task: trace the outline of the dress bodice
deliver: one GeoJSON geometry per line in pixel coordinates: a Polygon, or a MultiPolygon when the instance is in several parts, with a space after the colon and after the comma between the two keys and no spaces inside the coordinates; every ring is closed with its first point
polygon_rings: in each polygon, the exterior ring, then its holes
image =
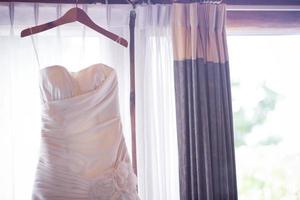
{"type": "Polygon", "coordinates": [[[53,66],[50,66],[40,70],[41,80],[41,97],[44,102],[61,100],[84,94],[92,91],[100,87],[108,76],[115,72],[113,69],[103,64],[94,64],[80,71],[76,72],[69,72],[65,67],[57,65],[53,66]]]}
{"type": "Polygon", "coordinates": [[[123,133],[119,110],[117,76],[115,71],[111,68],[103,64],[94,64],[78,72],[70,72],[65,68],[61,66],[52,66],[44,68],[40,72],[40,87],[42,103],[42,115],[41,146],[39,163],[37,168],[33,198],[34,200],[47,199],[61,199],[68,200],[75,199],[98,200],[139,200],[136,190],[136,178],[132,168],[123,133]]]}

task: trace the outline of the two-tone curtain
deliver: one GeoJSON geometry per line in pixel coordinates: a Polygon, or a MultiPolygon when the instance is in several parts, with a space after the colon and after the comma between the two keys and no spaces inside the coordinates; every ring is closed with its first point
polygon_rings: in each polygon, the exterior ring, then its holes
{"type": "Polygon", "coordinates": [[[179,159],[180,193],[181,200],[233,200],[237,199],[237,194],[235,164],[234,149],[232,108],[231,103],[230,78],[226,40],[225,25],[225,18],[226,14],[225,5],[208,3],[209,4],[191,3],[187,4],[173,4],[173,42],[176,106],[179,159]]]}

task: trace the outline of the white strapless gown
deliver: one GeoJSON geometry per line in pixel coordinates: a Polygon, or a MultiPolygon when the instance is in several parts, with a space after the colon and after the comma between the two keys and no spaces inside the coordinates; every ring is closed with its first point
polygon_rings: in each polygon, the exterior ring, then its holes
{"type": "Polygon", "coordinates": [[[139,200],[136,190],[137,183],[136,177],[133,171],[122,131],[122,126],[120,118],[118,96],[118,85],[116,72],[111,68],[103,64],[95,64],[84,69],[78,72],[68,72],[63,66],[53,66],[45,68],[40,71],[41,79],[40,85],[42,102],[42,123],[40,156],[37,168],[32,199],[37,200],[139,200]]]}

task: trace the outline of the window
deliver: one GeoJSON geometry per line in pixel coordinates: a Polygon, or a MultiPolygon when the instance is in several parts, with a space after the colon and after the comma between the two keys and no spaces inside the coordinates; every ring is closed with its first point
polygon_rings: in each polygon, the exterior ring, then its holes
{"type": "Polygon", "coordinates": [[[229,36],[228,39],[231,73],[235,136],[237,176],[238,182],[239,199],[246,200],[296,200],[300,199],[300,150],[299,146],[300,136],[299,118],[300,108],[300,61],[299,57],[300,47],[300,35],[275,35],[254,36],[229,36]]]}

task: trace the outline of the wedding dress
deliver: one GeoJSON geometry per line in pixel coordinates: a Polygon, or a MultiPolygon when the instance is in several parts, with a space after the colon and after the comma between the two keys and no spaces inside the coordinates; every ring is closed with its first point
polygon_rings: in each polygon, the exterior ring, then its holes
{"type": "Polygon", "coordinates": [[[40,155],[34,183],[33,196],[34,200],[109,200],[139,200],[136,190],[137,182],[131,164],[124,138],[122,131],[122,127],[119,110],[117,76],[115,70],[103,64],[95,64],[84,69],[78,72],[68,72],[67,69],[61,66],[51,66],[40,70],[40,85],[42,104],[42,123],[40,155]]]}

